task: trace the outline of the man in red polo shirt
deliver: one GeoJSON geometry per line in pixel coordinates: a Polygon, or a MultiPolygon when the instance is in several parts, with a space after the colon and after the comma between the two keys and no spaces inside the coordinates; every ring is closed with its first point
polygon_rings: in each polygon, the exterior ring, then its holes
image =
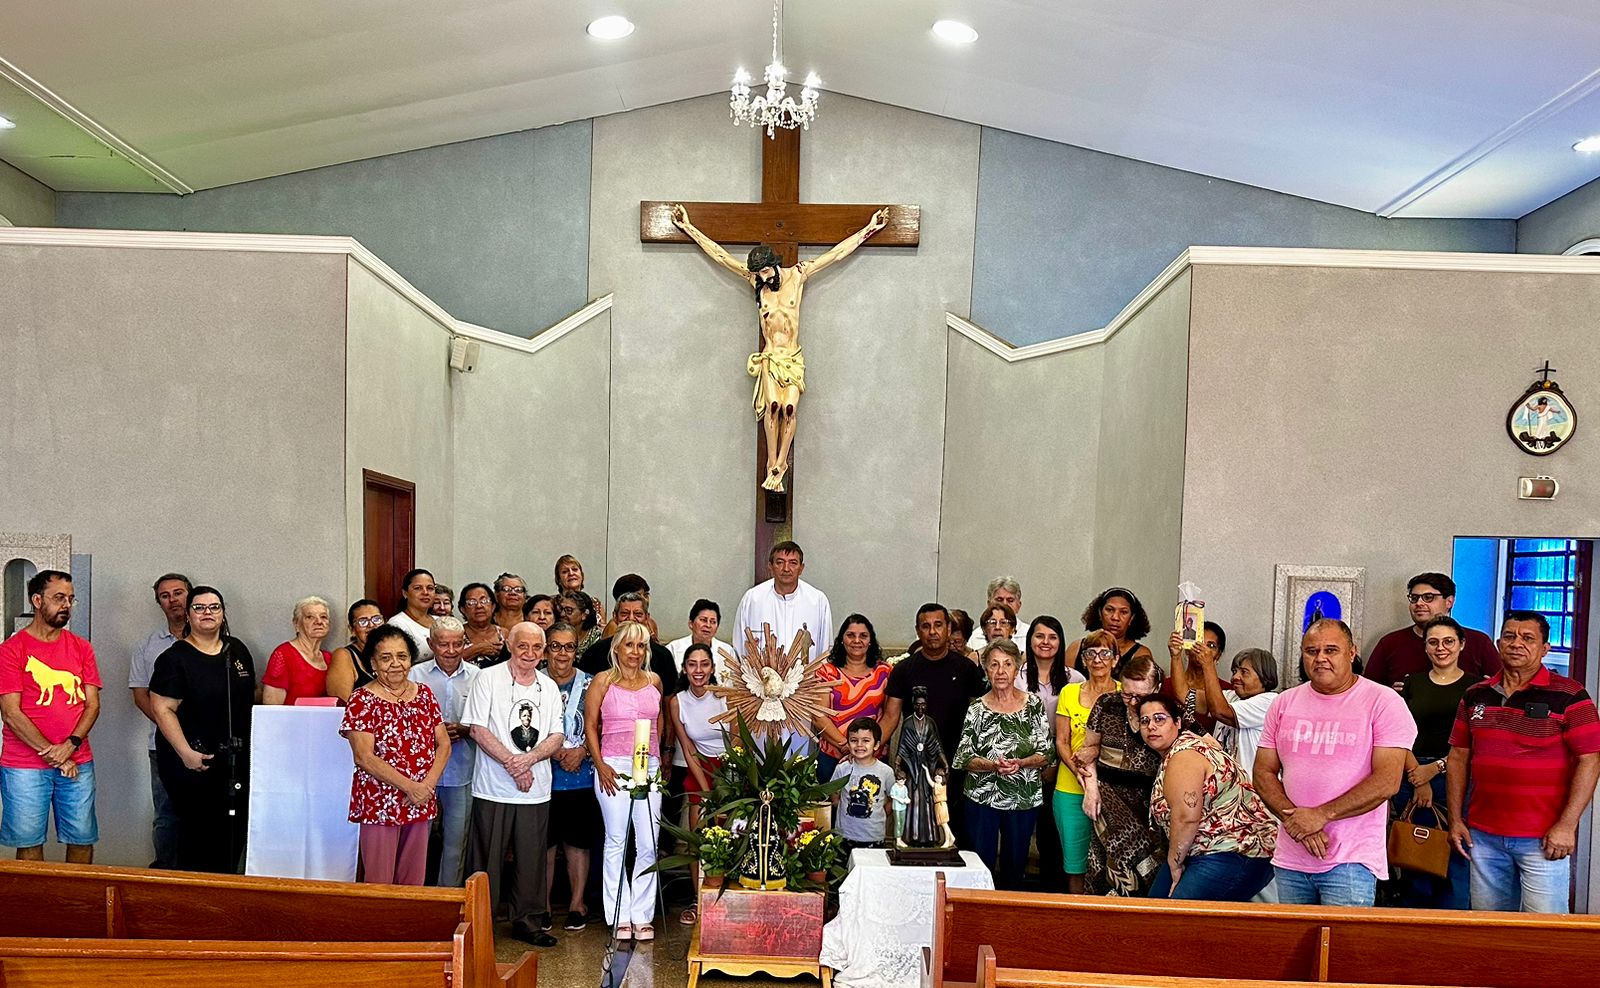
{"type": "MultiPolygon", "coordinates": [[[[1398,688],[1409,675],[1430,670],[1431,664],[1424,647],[1424,626],[1436,617],[1450,616],[1457,590],[1452,579],[1444,573],[1426,572],[1412,577],[1408,584],[1406,598],[1413,625],[1395,630],[1383,636],[1365,659],[1364,677],[1398,688]]],[[[1464,628],[1460,668],[1471,675],[1486,678],[1500,671],[1501,660],[1494,641],[1481,631],[1464,628]]]]}
{"type": "Polygon", "coordinates": [[[1550,672],[1542,663],[1550,648],[1548,620],[1536,611],[1507,611],[1498,645],[1504,670],[1465,693],[1450,738],[1451,751],[1446,769],[1451,841],[1471,861],[1470,901],[1474,910],[1568,913],[1570,870],[1579,819],[1591,800],[1600,777],[1600,720],[1594,703],[1579,682],[1550,672]]]}

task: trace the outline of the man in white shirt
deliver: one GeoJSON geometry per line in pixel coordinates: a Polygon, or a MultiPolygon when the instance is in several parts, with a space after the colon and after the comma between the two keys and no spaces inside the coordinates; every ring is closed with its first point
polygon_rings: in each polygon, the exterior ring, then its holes
{"type": "Polygon", "coordinates": [[[448,763],[436,786],[441,836],[438,884],[443,887],[460,887],[463,882],[463,862],[471,804],[471,788],[476,752],[470,738],[470,729],[462,724],[471,686],[481,671],[475,664],[463,660],[466,647],[465,629],[460,619],[446,615],[436,617],[428,635],[434,659],[414,665],[408,675],[411,680],[428,686],[438,702],[451,745],[448,763]]]}
{"type": "MultiPolygon", "coordinates": [[[[991,580],[987,586],[985,610],[996,605],[1004,605],[1010,608],[1016,617],[1016,625],[1012,638],[1025,660],[1027,656],[1027,640],[1029,621],[1023,617],[1021,609],[1022,595],[1019,581],[1011,575],[1002,575],[991,580]]],[[[988,643],[982,627],[982,614],[980,613],[974,630],[968,641],[968,646],[975,650],[980,649],[988,643]]]]}
{"type": "Polygon", "coordinates": [[[411,570],[403,576],[402,589],[404,597],[403,609],[386,622],[403,630],[417,646],[419,662],[433,658],[428,643],[428,637],[434,618],[431,612],[435,593],[435,579],[429,571],[420,568],[411,570]]]}
{"type": "Polygon", "coordinates": [[[674,659],[678,672],[682,674],[687,650],[691,644],[705,644],[711,649],[713,656],[713,671],[719,682],[727,683],[727,660],[732,657],[728,645],[715,638],[720,626],[720,606],[715,602],[701,597],[690,608],[688,626],[690,634],[674,640],[667,647],[674,659]]]}
{"type": "Polygon", "coordinates": [[[192,584],[184,574],[168,573],[158,578],[152,588],[165,619],[165,626],[149,635],[133,652],[130,663],[128,684],[136,707],[151,722],[148,745],[153,813],[152,835],[155,854],[151,867],[171,870],[177,867],[178,819],[156,767],[155,723],[148,689],[156,660],[182,636],[187,620],[187,600],[192,584]]]}
{"type": "Polygon", "coordinates": [[[803,550],[793,540],[775,544],[769,554],[769,566],[773,578],[748,590],[741,599],[733,632],[733,648],[740,657],[744,656],[747,628],[760,643],[765,627],[769,628],[780,648],[788,649],[801,628],[807,629],[813,639],[809,659],[815,659],[831,646],[834,632],[829,601],[825,594],[800,578],[804,568],[803,550]]]}
{"type": "Polygon", "coordinates": [[[563,703],[559,686],[537,668],[544,656],[544,631],[529,621],[513,626],[508,637],[511,660],[481,671],[472,684],[462,721],[476,747],[472,784],[472,822],[467,867],[470,872],[485,871],[489,874],[491,903],[499,903],[501,875],[508,848],[514,849],[515,865],[509,891],[512,936],[539,947],[555,946],[545,880],[549,804],[552,790],[551,757],[561,750],[564,738],[563,703]]]}

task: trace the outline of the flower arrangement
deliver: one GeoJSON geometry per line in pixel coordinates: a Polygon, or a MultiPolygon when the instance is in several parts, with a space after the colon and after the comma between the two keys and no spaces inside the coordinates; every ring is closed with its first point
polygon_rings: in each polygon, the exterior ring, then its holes
{"type": "Polygon", "coordinates": [[[699,836],[698,847],[698,860],[706,875],[710,877],[725,875],[737,867],[739,842],[735,833],[714,823],[700,828],[697,832],[699,836]]]}
{"type": "Polygon", "coordinates": [[[635,799],[645,799],[649,794],[666,793],[667,789],[667,782],[659,768],[652,773],[647,774],[642,782],[636,784],[632,775],[624,772],[618,772],[615,777],[615,783],[618,789],[628,793],[635,799]]]}
{"type": "Polygon", "coordinates": [[[830,872],[843,861],[844,844],[842,838],[834,831],[809,830],[800,834],[795,843],[796,847],[797,862],[801,871],[807,874],[830,872]]]}

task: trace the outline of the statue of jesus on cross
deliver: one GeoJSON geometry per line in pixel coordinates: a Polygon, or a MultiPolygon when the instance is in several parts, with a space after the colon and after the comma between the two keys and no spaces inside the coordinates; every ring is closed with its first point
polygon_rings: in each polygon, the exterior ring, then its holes
{"type": "Polygon", "coordinates": [[[888,208],[877,210],[867,225],[814,259],[785,268],[773,248],[763,243],[752,249],[743,265],[693,225],[684,206],[679,204],[672,207],[672,222],[721,266],[745,279],[755,291],[763,349],[749,357],[746,373],[755,378],[753,406],[755,416],[762,421],[767,446],[767,468],[761,487],[771,491],[783,491],[788,459],[796,427],[799,398],[804,390],[804,363],[799,340],[799,309],[804,285],[809,278],[855,251],[869,238],[888,224],[888,208]]]}

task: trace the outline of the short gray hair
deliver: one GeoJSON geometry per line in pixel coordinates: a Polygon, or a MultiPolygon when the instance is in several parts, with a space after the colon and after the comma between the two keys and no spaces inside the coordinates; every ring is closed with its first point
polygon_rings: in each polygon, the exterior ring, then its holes
{"type": "Polygon", "coordinates": [[[462,620],[453,616],[436,616],[429,631],[429,640],[435,639],[436,633],[460,633],[465,634],[465,626],[462,620]]]}
{"type": "Polygon", "coordinates": [[[304,611],[311,606],[320,605],[331,615],[331,608],[326,600],[318,596],[313,595],[301,599],[294,604],[292,615],[292,621],[298,623],[302,618],[304,611]]]}
{"type": "Polygon", "coordinates": [[[1014,669],[1021,669],[1021,652],[1015,642],[1007,638],[1000,638],[985,645],[979,652],[980,665],[986,669],[993,653],[998,652],[1007,656],[1012,660],[1014,669]]]}
{"type": "Polygon", "coordinates": [[[1020,583],[1014,576],[1002,575],[993,579],[988,583],[986,591],[986,600],[992,600],[996,590],[1004,589],[1020,598],[1022,594],[1020,583]]]}
{"type": "Polygon", "coordinates": [[[616,599],[614,611],[620,608],[622,604],[629,602],[637,602],[643,605],[645,613],[649,614],[649,602],[647,598],[643,593],[637,592],[629,592],[623,594],[616,599]]]}

